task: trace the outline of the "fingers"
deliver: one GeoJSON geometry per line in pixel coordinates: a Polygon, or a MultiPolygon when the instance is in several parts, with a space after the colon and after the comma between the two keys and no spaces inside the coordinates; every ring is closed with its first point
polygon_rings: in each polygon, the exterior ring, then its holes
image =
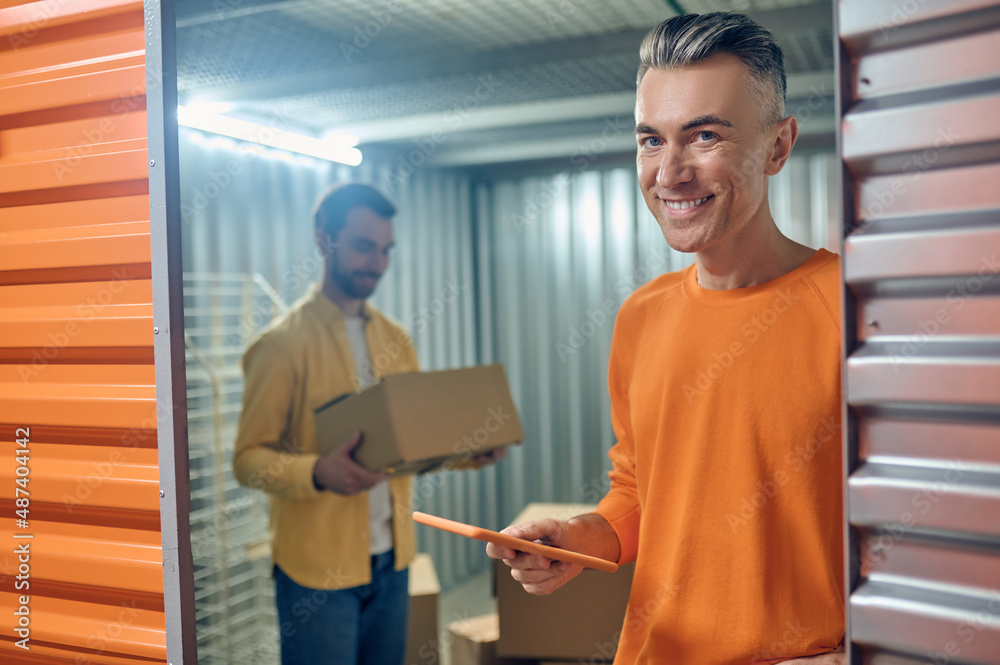
{"type": "Polygon", "coordinates": [[[363,477],[347,472],[342,482],[338,483],[331,489],[340,494],[348,496],[371,489],[388,477],[382,474],[378,474],[374,477],[370,476],[363,477]]]}
{"type": "Polygon", "coordinates": [[[499,560],[504,559],[509,559],[515,557],[515,552],[510,548],[498,546],[492,543],[488,543],[486,549],[488,557],[499,560]]]}
{"type": "Polygon", "coordinates": [[[500,447],[478,455],[474,459],[475,464],[480,467],[493,464],[506,457],[508,452],[506,447],[500,447]]]}
{"type": "Polygon", "coordinates": [[[338,449],[317,460],[314,470],[314,481],[319,488],[329,490],[339,494],[347,496],[368,490],[389,478],[386,474],[372,471],[355,462],[350,452],[359,445],[363,438],[362,432],[356,432],[338,449]]]}
{"type": "Polygon", "coordinates": [[[531,541],[540,540],[552,545],[561,546],[561,526],[558,521],[551,519],[544,519],[531,522],[527,522],[509,527],[501,532],[519,538],[531,541]]]}
{"type": "MultiPolygon", "coordinates": [[[[545,595],[553,592],[582,571],[581,566],[531,553],[518,551],[512,547],[500,546],[490,543],[487,547],[487,553],[491,558],[503,560],[506,565],[511,568],[512,578],[523,586],[527,592],[536,595],[545,595]]],[[[500,532],[529,541],[543,541],[557,546],[568,537],[563,523],[553,519],[546,519],[515,525],[500,532]]]]}
{"type": "Polygon", "coordinates": [[[345,485],[354,493],[367,490],[388,478],[386,474],[369,470],[355,461],[351,454],[363,441],[363,433],[359,431],[353,434],[335,454],[339,459],[338,461],[345,475],[345,485]]]}
{"type": "Polygon", "coordinates": [[[344,461],[344,469],[352,486],[358,487],[357,491],[367,490],[388,478],[386,474],[378,472],[373,472],[358,464],[352,460],[349,459],[344,461]]]}
{"type": "MultiPolygon", "coordinates": [[[[561,535],[561,524],[555,520],[547,519],[515,525],[503,529],[501,533],[525,540],[532,541],[542,541],[547,544],[559,545],[557,536],[561,535]]],[[[546,569],[551,565],[552,560],[542,556],[518,551],[511,547],[495,545],[491,543],[486,548],[487,554],[490,558],[501,559],[508,563],[511,567],[522,568],[541,568],[546,569]]]]}
{"type": "Polygon", "coordinates": [[[347,440],[336,452],[337,455],[349,457],[354,450],[358,447],[363,439],[362,431],[357,431],[350,437],[347,440]]]}
{"type": "Polygon", "coordinates": [[[517,552],[515,556],[509,557],[503,557],[504,562],[513,570],[534,571],[553,571],[556,573],[562,573],[570,570],[572,564],[564,561],[560,561],[531,553],[517,552]]]}
{"type": "Polygon", "coordinates": [[[582,568],[563,562],[552,562],[549,568],[544,570],[538,569],[516,569],[512,568],[511,573],[513,579],[521,584],[526,592],[536,595],[546,595],[561,587],[581,572],[582,568]]]}
{"type": "MultiPolygon", "coordinates": [[[[490,558],[506,561],[510,566],[512,562],[518,561],[518,567],[529,567],[528,558],[533,557],[539,560],[533,562],[535,567],[548,567],[547,563],[542,564],[541,562],[549,562],[549,559],[532,554],[521,552],[509,547],[496,545],[492,543],[488,543],[486,548],[487,554],[490,558]]],[[[500,532],[505,534],[506,531],[500,532]]]]}
{"type": "Polygon", "coordinates": [[[522,584],[544,584],[551,580],[562,578],[571,566],[562,562],[552,562],[551,566],[545,569],[533,568],[520,569],[518,568],[512,568],[511,575],[515,580],[522,584]]]}

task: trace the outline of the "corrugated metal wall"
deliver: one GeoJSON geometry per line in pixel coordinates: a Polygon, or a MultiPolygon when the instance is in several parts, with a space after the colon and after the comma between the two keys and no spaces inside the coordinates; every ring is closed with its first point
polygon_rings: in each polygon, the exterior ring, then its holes
{"type": "Polygon", "coordinates": [[[0,419],[2,423],[0,485],[2,514],[0,661],[7,663],[166,663],[164,606],[159,505],[147,151],[143,2],[116,0],[82,0],[73,2],[6,3],[0,14],[0,419]],[[19,647],[15,627],[25,624],[30,631],[29,650],[19,647]],[[25,620],[15,614],[27,599],[25,620]]]}
{"type": "Polygon", "coordinates": [[[848,614],[853,663],[1000,663],[1000,240],[1000,10],[996,3],[967,0],[904,2],[850,0],[839,5],[839,31],[842,43],[842,134],[847,228],[854,229],[844,242],[846,290],[847,352],[849,558],[854,564],[848,614]]]}

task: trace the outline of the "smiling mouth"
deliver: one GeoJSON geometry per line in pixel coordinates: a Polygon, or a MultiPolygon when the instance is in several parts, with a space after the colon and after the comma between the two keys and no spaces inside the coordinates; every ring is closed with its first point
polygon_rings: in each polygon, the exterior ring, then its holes
{"type": "Polygon", "coordinates": [[[713,197],[715,195],[710,195],[703,198],[683,201],[671,201],[666,199],[662,199],[668,208],[675,210],[685,210],[703,204],[713,197]]]}

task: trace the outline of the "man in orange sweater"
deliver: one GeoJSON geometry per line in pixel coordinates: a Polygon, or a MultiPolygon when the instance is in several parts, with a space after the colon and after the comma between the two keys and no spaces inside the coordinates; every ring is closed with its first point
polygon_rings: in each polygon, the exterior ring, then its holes
{"type": "MultiPolygon", "coordinates": [[[[690,269],[661,276],[637,290],[619,310],[608,368],[616,444],[611,450],[611,488],[595,512],[564,521],[544,520],[508,528],[510,534],[637,566],[615,664],[736,665],[783,662],[804,665],[844,664],[840,362],[840,270],[837,255],[800,245],[780,233],[768,209],[768,178],[782,169],[797,138],[797,119],[784,113],[785,79],[780,48],[768,31],[742,15],[717,13],[676,17],[661,24],[643,40],[635,115],[638,177],[647,204],[671,247],[696,256],[690,269]]],[[[490,545],[488,555],[507,561],[514,578],[533,594],[549,594],[579,573],[580,567],[490,545]]]]}

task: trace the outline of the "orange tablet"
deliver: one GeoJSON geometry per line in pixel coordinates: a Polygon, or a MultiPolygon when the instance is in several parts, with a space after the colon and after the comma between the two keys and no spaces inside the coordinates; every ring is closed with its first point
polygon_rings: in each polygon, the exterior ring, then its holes
{"type": "Polygon", "coordinates": [[[567,562],[607,572],[615,572],[618,567],[615,563],[602,559],[555,547],[545,545],[478,527],[419,512],[413,511],[413,521],[460,535],[516,550],[540,555],[554,560],[567,562]]]}

